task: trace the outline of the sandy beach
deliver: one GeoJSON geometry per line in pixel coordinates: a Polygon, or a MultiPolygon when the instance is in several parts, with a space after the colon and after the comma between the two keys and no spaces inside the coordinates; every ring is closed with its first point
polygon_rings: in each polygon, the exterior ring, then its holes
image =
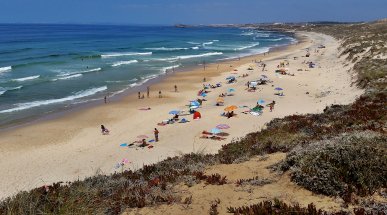
{"type": "Polygon", "coordinates": [[[131,94],[117,101],[113,101],[103,104],[103,98],[100,105],[72,112],[56,118],[32,124],[0,133],[0,182],[0,199],[21,191],[60,181],[73,181],[97,174],[109,174],[122,169],[116,169],[115,165],[123,159],[127,159],[131,162],[124,169],[139,169],[145,164],[155,163],[168,157],[192,152],[213,153],[217,152],[221,146],[247,134],[260,129],[271,119],[293,114],[319,113],[329,104],[349,104],[362,94],[362,90],[352,86],[353,78],[348,72],[344,58],[338,58],[339,42],[330,36],[314,33],[298,33],[298,38],[303,38],[301,42],[263,56],[259,55],[207,65],[205,70],[201,67],[189,71],[176,73],[156,84],[150,86],[150,98],[137,99],[137,94],[131,94]],[[157,123],[172,117],[167,113],[173,109],[188,110],[189,101],[199,98],[196,93],[203,88],[203,76],[211,85],[222,81],[222,87],[211,89],[202,107],[198,109],[203,117],[199,120],[193,120],[191,115],[184,116],[191,122],[157,127],[157,123]],[[267,103],[276,100],[275,110],[271,112],[266,108],[261,116],[240,113],[247,108],[239,108],[234,112],[238,115],[229,119],[220,115],[225,107],[230,105],[254,107],[258,99],[264,99],[267,103]],[[153,139],[153,128],[160,130],[160,141],[151,145],[155,147],[141,149],[121,147],[122,143],[131,143],[137,140],[139,135],[146,135],[153,139]],[[230,135],[226,140],[218,141],[200,138],[203,130],[210,130],[219,124],[227,124],[231,127],[227,131],[230,135]],[[246,82],[259,79],[260,75],[266,75],[273,82],[258,87],[256,92],[247,92],[246,82]],[[219,94],[227,92],[227,88],[235,88],[235,96],[225,96],[225,106],[215,106],[216,100],[219,94]],[[276,74],[277,65],[287,59],[289,63],[287,67],[293,76],[276,74]],[[225,78],[230,75],[241,76],[248,73],[248,77],[238,77],[236,83],[226,84],[225,78]],[[101,123],[110,130],[110,135],[101,135],[100,128],[101,123]],[[280,97],[275,95],[275,87],[281,87],[285,96],[280,97]],[[266,72],[253,61],[262,60],[266,65],[266,72]],[[316,68],[308,68],[307,60],[316,63],[316,68]],[[327,47],[315,52],[318,46],[322,44],[327,47]],[[306,59],[307,48],[309,48],[311,56],[306,59]],[[163,98],[158,98],[158,90],[162,91],[163,98]],[[174,85],[178,86],[178,92],[174,92],[174,85]],[[252,64],[253,70],[247,70],[252,64]],[[138,110],[150,107],[150,110],[138,110]]]}

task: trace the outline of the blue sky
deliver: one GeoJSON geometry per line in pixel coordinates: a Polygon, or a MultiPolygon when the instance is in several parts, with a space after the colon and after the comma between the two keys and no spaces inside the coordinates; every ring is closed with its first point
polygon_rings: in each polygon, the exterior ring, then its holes
{"type": "Polygon", "coordinates": [[[115,24],[174,24],[178,23],[195,24],[234,23],[279,22],[318,21],[368,21],[387,17],[387,0],[0,0],[0,23],[81,23],[104,24],[108,23],[115,24]]]}

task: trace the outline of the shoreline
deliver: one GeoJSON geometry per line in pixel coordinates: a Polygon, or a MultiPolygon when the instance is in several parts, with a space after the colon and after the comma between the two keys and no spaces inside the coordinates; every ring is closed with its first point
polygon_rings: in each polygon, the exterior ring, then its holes
{"type": "Polygon", "coordinates": [[[175,73],[164,80],[151,86],[152,95],[150,99],[137,99],[135,94],[128,95],[119,100],[77,111],[62,117],[0,133],[4,137],[0,141],[0,151],[3,155],[0,164],[1,170],[0,199],[22,190],[26,190],[59,181],[73,181],[97,174],[109,174],[115,171],[113,166],[123,158],[128,158],[132,163],[126,168],[135,169],[140,168],[145,164],[155,163],[168,157],[192,152],[215,153],[223,145],[250,132],[259,130],[268,121],[291,114],[321,112],[327,104],[351,102],[363,92],[349,86],[345,68],[336,61],[338,42],[330,37],[313,33],[300,33],[299,35],[308,35],[308,39],[279,51],[274,51],[265,56],[259,55],[246,57],[225,63],[219,63],[221,69],[215,70],[217,64],[211,64],[205,72],[201,69],[175,73]],[[254,105],[259,97],[269,101],[274,99],[278,101],[275,112],[266,112],[258,117],[238,113],[237,118],[228,120],[217,115],[224,108],[214,106],[214,101],[219,93],[224,92],[228,85],[213,90],[206,99],[208,100],[200,110],[203,114],[203,119],[184,124],[159,127],[155,124],[168,117],[168,111],[177,108],[183,109],[189,100],[196,98],[196,92],[201,88],[203,76],[207,78],[207,83],[214,83],[224,80],[223,76],[238,67],[238,74],[249,73],[248,78],[238,78],[238,83],[231,85],[236,88],[237,96],[227,97],[227,105],[254,105]],[[161,141],[152,149],[133,150],[119,147],[120,143],[134,141],[137,135],[145,134],[151,136],[154,127],[161,131],[161,141]],[[296,72],[297,67],[306,68],[300,56],[305,53],[304,48],[315,46],[319,40],[327,43],[326,55],[318,55],[308,58],[322,63],[320,68],[316,68],[311,71],[296,72]],[[253,80],[261,74],[266,74],[274,81],[276,86],[284,87],[286,96],[282,97],[273,96],[273,89],[268,84],[255,93],[245,92],[244,82],[253,80]],[[199,139],[200,131],[210,129],[218,123],[228,123],[232,127],[227,131],[231,134],[226,141],[215,141],[199,139]],[[274,76],[273,71],[280,60],[288,58],[291,63],[290,70],[297,76],[274,76]],[[254,72],[246,70],[254,58],[262,59],[267,65],[267,72],[261,72],[259,67],[254,66],[254,72]],[[100,136],[99,124],[105,124],[111,131],[110,135],[100,136]],[[161,89],[165,96],[161,99],[156,98],[156,92],[161,89]],[[138,111],[139,107],[152,107],[151,111],[138,111]],[[322,89],[332,92],[322,97],[316,96],[323,93],[322,89]],[[178,83],[179,93],[172,92],[175,83],[178,83]],[[300,60],[294,61],[292,56],[299,56],[300,60]]]}
{"type": "MultiPolygon", "coordinates": [[[[59,119],[80,111],[84,111],[90,108],[96,107],[104,105],[103,96],[99,99],[92,99],[92,101],[88,101],[83,103],[77,104],[72,104],[71,103],[72,107],[65,109],[52,112],[47,114],[47,116],[34,116],[29,119],[24,119],[14,123],[10,123],[9,125],[0,126],[0,137],[4,133],[14,130],[30,126],[47,121],[59,119]]],[[[132,87],[126,89],[122,92],[107,98],[109,102],[118,102],[126,97],[131,96],[136,96],[137,91],[146,91],[147,86],[161,83],[170,77],[177,73],[188,72],[202,68],[201,64],[193,65],[182,68],[178,68],[173,72],[167,72],[158,76],[155,78],[151,79],[145,83],[138,86],[132,87]]],[[[208,67],[223,63],[225,64],[232,63],[252,58],[262,57],[267,53],[275,53],[287,50],[286,49],[303,42],[303,38],[299,35],[293,32],[282,32],[285,33],[291,33],[294,38],[296,42],[284,45],[269,47],[269,51],[262,53],[249,55],[238,58],[238,57],[233,58],[229,59],[222,59],[214,62],[208,63],[208,67]]],[[[237,67],[242,65],[236,64],[237,67]]]]}

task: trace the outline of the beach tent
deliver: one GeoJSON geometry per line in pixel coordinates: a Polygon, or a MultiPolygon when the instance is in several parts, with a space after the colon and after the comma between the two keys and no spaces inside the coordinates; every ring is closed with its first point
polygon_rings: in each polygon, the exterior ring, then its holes
{"type": "Polygon", "coordinates": [[[194,119],[200,119],[201,117],[201,116],[200,112],[196,111],[195,113],[194,111],[193,118],[194,119]]]}

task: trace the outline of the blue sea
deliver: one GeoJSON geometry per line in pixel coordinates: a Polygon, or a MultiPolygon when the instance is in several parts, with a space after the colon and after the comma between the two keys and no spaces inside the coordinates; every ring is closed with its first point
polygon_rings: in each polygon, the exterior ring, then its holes
{"type": "Polygon", "coordinates": [[[294,43],[295,39],[290,35],[284,33],[238,28],[218,28],[208,27],[178,28],[171,26],[129,26],[107,25],[54,25],[20,24],[0,24],[0,128],[24,122],[68,109],[80,104],[102,99],[106,95],[113,96],[147,83],[150,80],[164,75],[168,71],[176,71],[203,63],[208,63],[266,52],[272,47],[294,43]]]}

